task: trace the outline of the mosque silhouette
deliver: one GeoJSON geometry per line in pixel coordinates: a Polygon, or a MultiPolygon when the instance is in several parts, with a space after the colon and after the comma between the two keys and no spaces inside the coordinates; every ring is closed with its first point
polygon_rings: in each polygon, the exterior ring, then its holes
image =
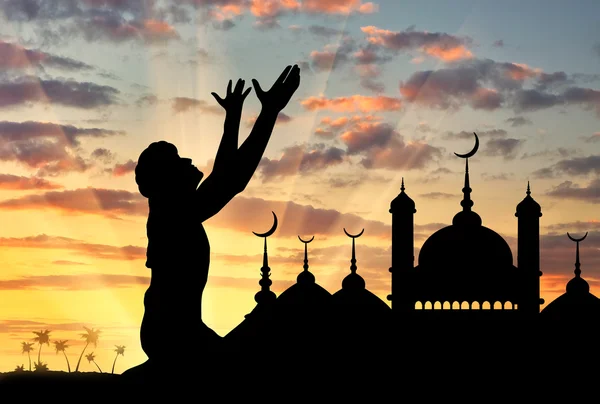
{"type": "Polygon", "coordinates": [[[482,219],[472,208],[468,160],[477,150],[478,140],[476,135],[476,145],[472,152],[462,156],[466,163],[461,210],[453,217],[452,224],[433,233],[423,244],[416,262],[414,255],[414,217],[416,205],[406,192],[403,178],[399,194],[391,203],[389,211],[392,215],[391,260],[391,293],[387,296],[390,306],[368,290],[357,266],[355,241],[363,232],[353,235],[343,230],[352,240],[350,273],[343,279],[340,290],[332,294],[318,284],[314,274],[310,272],[307,246],[314,238],[304,241],[304,269],[298,274],[296,283],[277,296],[269,289],[272,283],[265,236],[261,288],[255,296],[256,305],[240,324],[224,337],[225,345],[239,355],[255,353],[259,359],[261,350],[256,348],[268,342],[270,349],[292,350],[298,354],[357,352],[357,341],[364,345],[363,351],[389,353],[396,348],[402,349],[424,347],[432,354],[447,351],[449,347],[476,350],[480,348],[488,350],[492,343],[502,342],[503,349],[532,347],[522,341],[537,338],[535,345],[558,338],[566,331],[581,338],[587,337],[600,317],[600,299],[590,293],[589,284],[581,277],[579,244],[587,235],[579,239],[566,235],[576,243],[575,276],[566,286],[566,292],[541,310],[544,300],[540,295],[540,228],[541,207],[532,197],[528,181],[525,198],[516,206],[518,233],[518,254],[516,267],[509,244],[496,232],[482,225],[482,219]]]}

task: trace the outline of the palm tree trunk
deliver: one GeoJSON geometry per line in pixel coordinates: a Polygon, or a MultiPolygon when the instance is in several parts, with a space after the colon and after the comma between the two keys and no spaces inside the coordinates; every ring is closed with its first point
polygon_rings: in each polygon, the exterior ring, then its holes
{"type": "Polygon", "coordinates": [[[70,374],[71,370],[68,358],[66,355],[66,353],[63,349],[63,353],[67,362],[68,367],[68,371],[70,374]]]}
{"type": "Polygon", "coordinates": [[[40,342],[40,347],[38,353],[38,365],[42,364],[41,363],[40,354],[41,356],[41,349],[42,345],[40,342]]]}
{"type": "Polygon", "coordinates": [[[76,366],[75,372],[79,372],[78,371],[82,357],[89,343],[88,341],[85,346],[81,353],[76,366]]]}
{"type": "Polygon", "coordinates": [[[116,362],[117,359],[119,354],[117,353],[112,366],[112,370],[111,374],[114,374],[114,370],[116,362]]]}
{"type": "Polygon", "coordinates": [[[103,373],[100,368],[94,360],[93,362],[97,367],[101,374],[102,373],[103,373]]]}
{"type": "Polygon", "coordinates": [[[29,363],[29,371],[31,371],[31,363],[30,352],[26,352],[28,353],[29,363]]]}

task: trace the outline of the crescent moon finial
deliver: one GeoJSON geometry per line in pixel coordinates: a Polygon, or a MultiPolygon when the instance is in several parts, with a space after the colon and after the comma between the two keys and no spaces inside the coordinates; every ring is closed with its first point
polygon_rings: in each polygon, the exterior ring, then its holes
{"type": "Polygon", "coordinates": [[[455,152],[454,154],[459,157],[462,158],[466,158],[464,159],[471,157],[478,151],[479,145],[479,140],[477,135],[474,131],[473,133],[475,137],[475,144],[472,150],[469,152],[465,154],[459,154],[455,152]]]}
{"type": "Polygon", "coordinates": [[[253,231],[253,235],[254,234],[259,237],[264,237],[264,238],[268,237],[274,233],[277,228],[278,224],[278,220],[276,214],[273,212],[272,212],[274,220],[274,222],[271,228],[271,229],[264,233],[257,233],[253,231]]]}
{"type": "Polygon", "coordinates": [[[299,240],[304,243],[307,244],[314,240],[314,234],[311,239],[307,241],[304,240],[298,235],[299,240]]]}
{"type": "Polygon", "coordinates": [[[584,236],[579,239],[577,239],[573,238],[567,231],[568,238],[573,241],[576,242],[580,242],[582,241],[587,237],[588,233],[587,231],[584,236]]]}
{"type": "Polygon", "coordinates": [[[355,238],[356,238],[360,237],[363,233],[365,229],[363,228],[361,232],[360,233],[356,235],[352,235],[347,232],[345,228],[344,227],[344,231],[347,236],[354,239],[355,238]]]}

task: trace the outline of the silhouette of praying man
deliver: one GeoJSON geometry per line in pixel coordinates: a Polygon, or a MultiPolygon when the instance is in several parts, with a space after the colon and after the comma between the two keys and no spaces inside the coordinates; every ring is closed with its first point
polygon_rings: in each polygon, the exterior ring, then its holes
{"type": "Polygon", "coordinates": [[[230,79],[225,98],[211,93],[226,112],[223,135],[216,155],[212,172],[201,184],[203,173],[194,166],[189,158],[179,157],[177,148],[173,144],[163,141],[152,143],[140,154],[135,171],[135,177],[141,194],[148,199],[149,213],[147,224],[148,245],[146,266],[151,269],[151,281],[144,298],[145,313],[142,322],[140,334],[142,348],[152,362],[172,361],[172,351],[169,342],[178,331],[193,335],[198,342],[199,355],[214,353],[221,338],[203,323],[201,317],[201,304],[203,291],[207,282],[210,262],[210,244],[202,223],[216,214],[236,195],[243,191],[252,177],[262,157],[271,135],[278,116],[299,86],[300,80],[300,68],[296,65],[286,67],[269,91],[263,91],[256,79],[251,80],[256,94],[262,105],[261,111],[248,137],[238,149],[238,136],[243,104],[252,87],[244,90],[245,81],[239,78],[234,90],[230,79]]]}

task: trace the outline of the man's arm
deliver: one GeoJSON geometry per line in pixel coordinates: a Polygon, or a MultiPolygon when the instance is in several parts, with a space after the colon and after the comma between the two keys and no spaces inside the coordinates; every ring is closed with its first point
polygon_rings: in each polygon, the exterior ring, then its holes
{"type": "MultiPolygon", "coordinates": [[[[196,193],[198,199],[198,203],[202,210],[202,221],[206,220],[218,213],[234,196],[242,192],[250,181],[263,155],[272,133],[278,115],[277,111],[263,109],[259,115],[248,137],[232,156],[229,161],[221,160],[223,164],[217,168],[217,158],[212,172],[200,185],[196,193]]],[[[225,133],[221,143],[222,147],[225,139],[225,133]]],[[[220,156],[230,156],[224,153],[220,156]]]]}

